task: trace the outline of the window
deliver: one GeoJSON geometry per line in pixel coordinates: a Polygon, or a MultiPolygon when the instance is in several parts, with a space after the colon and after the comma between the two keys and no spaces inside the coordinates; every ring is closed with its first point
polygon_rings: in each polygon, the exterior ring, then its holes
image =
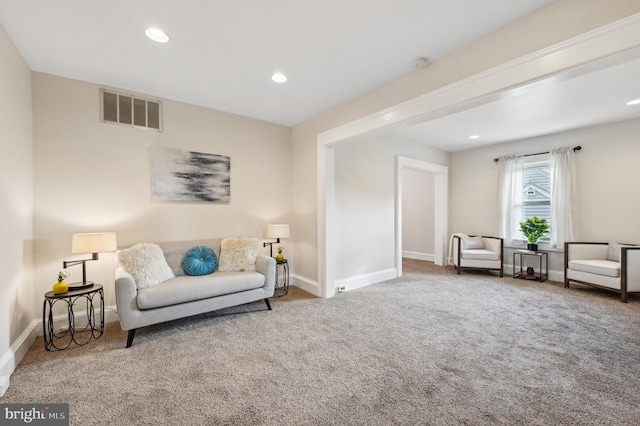
{"type": "Polygon", "coordinates": [[[153,129],[161,132],[161,102],[142,98],[135,95],[114,92],[101,89],[101,120],[106,123],[120,124],[135,127],[153,129]]]}
{"type": "MultiPolygon", "coordinates": [[[[522,201],[522,221],[534,216],[546,219],[547,223],[551,225],[551,190],[549,160],[549,153],[524,157],[524,166],[522,184],[523,188],[522,201]]],[[[548,243],[551,235],[547,234],[539,240],[541,243],[548,243]]]]}
{"type": "Polygon", "coordinates": [[[540,242],[548,243],[551,248],[562,249],[564,242],[578,240],[575,213],[577,191],[575,178],[574,151],[580,150],[580,146],[573,148],[554,148],[550,153],[525,156],[521,154],[498,158],[498,193],[497,202],[498,218],[497,235],[505,239],[506,244],[519,244],[524,240],[524,236],[520,230],[519,223],[528,218],[535,216],[546,219],[550,227],[550,231],[540,242]]]}

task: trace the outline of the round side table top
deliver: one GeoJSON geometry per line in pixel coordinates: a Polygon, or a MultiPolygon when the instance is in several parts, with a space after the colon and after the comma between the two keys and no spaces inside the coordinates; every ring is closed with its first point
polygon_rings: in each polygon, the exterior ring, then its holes
{"type": "Polygon", "coordinates": [[[49,291],[44,294],[44,297],[48,299],[54,299],[78,296],[101,290],[104,287],[100,284],[94,284],[85,288],[83,288],[74,290],[70,290],[64,293],[54,294],[53,291],[49,291]]]}

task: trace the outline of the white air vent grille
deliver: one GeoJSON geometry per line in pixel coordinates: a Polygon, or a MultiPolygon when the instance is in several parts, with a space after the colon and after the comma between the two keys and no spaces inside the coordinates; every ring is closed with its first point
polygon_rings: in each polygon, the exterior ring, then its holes
{"type": "Polygon", "coordinates": [[[101,120],[106,123],[111,123],[156,130],[161,132],[161,102],[142,98],[134,95],[114,92],[101,89],[101,120]]]}

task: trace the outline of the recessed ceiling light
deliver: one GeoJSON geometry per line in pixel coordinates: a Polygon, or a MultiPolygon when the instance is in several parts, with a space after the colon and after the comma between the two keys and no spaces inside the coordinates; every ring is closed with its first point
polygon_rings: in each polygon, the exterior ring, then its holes
{"type": "Polygon", "coordinates": [[[287,76],[281,73],[276,73],[271,76],[273,81],[279,83],[283,83],[287,81],[287,76]]]}
{"type": "Polygon", "coordinates": [[[628,102],[625,104],[630,106],[633,105],[639,105],[640,103],[640,97],[639,99],[635,99],[628,102]]]}
{"type": "Polygon", "coordinates": [[[146,36],[152,40],[161,43],[165,43],[169,41],[169,37],[162,31],[156,28],[148,28],[145,32],[146,36]]]}
{"type": "Polygon", "coordinates": [[[478,135],[472,135],[468,137],[470,138],[468,139],[477,139],[481,137],[478,135]]]}

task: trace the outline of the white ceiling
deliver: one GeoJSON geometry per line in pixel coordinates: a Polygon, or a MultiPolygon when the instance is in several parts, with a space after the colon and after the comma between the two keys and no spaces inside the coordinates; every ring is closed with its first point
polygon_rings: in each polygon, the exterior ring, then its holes
{"type": "Polygon", "coordinates": [[[433,61],[547,4],[553,0],[235,0],[115,0],[99,1],[77,0],[0,0],[0,21],[32,70],[185,102],[289,126],[301,123],[412,71],[414,61],[421,56],[433,61]],[[171,41],[160,45],[147,39],[143,33],[148,26],[165,30],[171,41]],[[269,80],[274,71],[284,72],[290,79],[284,85],[269,80]]]}
{"type": "MultiPolygon", "coordinates": [[[[83,0],[0,0],[0,22],[32,70],[198,105],[292,127],[414,70],[414,61],[423,56],[432,62],[547,4],[553,0],[254,0],[112,0],[99,2],[83,0]],[[143,31],[150,26],[163,29],[172,40],[165,45],[147,39],[143,31]],[[271,82],[270,75],[279,70],[290,77],[285,85],[271,82]]],[[[393,130],[397,134],[451,152],[616,121],[640,117],[640,106],[628,107],[624,102],[640,96],[640,60],[637,56],[627,61],[529,85],[483,100],[481,105],[420,124],[393,130]],[[471,134],[480,134],[480,139],[468,140],[471,134]]]]}

